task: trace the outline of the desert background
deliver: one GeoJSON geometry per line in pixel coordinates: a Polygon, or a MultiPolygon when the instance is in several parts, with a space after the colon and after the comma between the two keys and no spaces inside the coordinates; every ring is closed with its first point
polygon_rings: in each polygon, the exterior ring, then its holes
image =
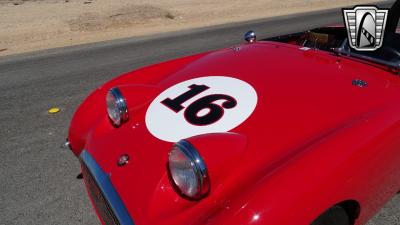
{"type": "Polygon", "coordinates": [[[52,48],[131,37],[147,35],[222,24],[291,14],[373,2],[378,1],[358,0],[306,0],[302,1],[288,0],[255,0],[249,1],[235,0],[114,0],[0,0],[0,56],[52,48]]]}

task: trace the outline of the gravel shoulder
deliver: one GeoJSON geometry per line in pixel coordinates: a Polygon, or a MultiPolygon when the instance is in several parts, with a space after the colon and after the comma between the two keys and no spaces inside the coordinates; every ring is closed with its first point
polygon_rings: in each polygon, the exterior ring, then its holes
{"type": "Polygon", "coordinates": [[[287,0],[254,0],[250,1],[230,0],[154,0],[150,1],[144,0],[18,0],[0,0],[0,56],[45,49],[131,37],[189,29],[277,16],[346,6],[372,2],[372,0],[338,0],[334,1],[322,0],[307,0],[303,1],[287,0]]]}

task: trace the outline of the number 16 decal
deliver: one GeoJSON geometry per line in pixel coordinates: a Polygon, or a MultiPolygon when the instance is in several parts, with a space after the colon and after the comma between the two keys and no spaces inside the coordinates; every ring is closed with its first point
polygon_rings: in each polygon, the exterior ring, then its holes
{"type": "MultiPolygon", "coordinates": [[[[230,109],[234,108],[237,104],[236,100],[232,97],[228,95],[222,94],[214,94],[205,96],[197,100],[192,103],[185,109],[184,114],[186,120],[190,123],[194,125],[201,126],[209,125],[214,123],[218,121],[224,114],[224,109],[230,109]],[[219,100],[225,100],[222,104],[222,106],[214,103],[214,102],[219,100]],[[202,110],[209,110],[205,115],[199,116],[199,115],[202,110]]],[[[204,85],[193,84],[189,86],[190,90],[173,99],[167,98],[160,102],[178,114],[183,108],[182,104],[192,98],[210,88],[204,85]]]]}
{"type": "Polygon", "coordinates": [[[151,134],[157,138],[165,141],[174,142],[184,138],[207,133],[225,132],[229,131],[243,123],[252,114],[256,107],[258,98],[255,89],[249,84],[236,78],[224,76],[206,76],[184,81],[173,85],[166,89],[155,98],[147,109],[145,120],[147,128],[151,134]]]}

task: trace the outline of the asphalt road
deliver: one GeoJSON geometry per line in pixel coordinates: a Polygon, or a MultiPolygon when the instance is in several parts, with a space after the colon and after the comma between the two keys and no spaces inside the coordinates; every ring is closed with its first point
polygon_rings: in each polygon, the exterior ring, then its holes
{"type": "MultiPolygon", "coordinates": [[[[69,122],[76,107],[92,90],[104,82],[120,74],[146,65],[200,52],[229,46],[242,42],[243,33],[251,29],[257,31],[260,37],[268,37],[280,34],[304,30],[323,25],[341,23],[342,19],[339,9],[316,13],[295,15],[213,27],[149,37],[135,38],[52,50],[0,58],[0,170],[0,223],[5,225],[38,224],[46,225],[55,224],[99,224],[90,204],[81,180],[77,180],[76,175],[81,171],[78,162],[69,151],[60,147],[67,133],[69,122]],[[63,110],[59,114],[49,115],[46,110],[54,106],[59,107],[63,110]]],[[[400,197],[395,197],[368,225],[389,225],[400,224],[400,197]]]]}

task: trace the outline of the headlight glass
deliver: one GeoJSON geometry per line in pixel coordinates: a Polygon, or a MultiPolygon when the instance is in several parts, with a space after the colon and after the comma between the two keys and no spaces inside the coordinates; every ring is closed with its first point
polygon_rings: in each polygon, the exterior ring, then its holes
{"type": "Polygon", "coordinates": [[[112,88],[107,94],[106,98],[107,108],[108,115],[114,126],[120,126],[120,125],[128,120],[128,111],[126,101],[118,88],[112,88]]]}
{"type": "Polygon", "coordinates": [[[197,151],[188,141],[182,140],[175,144],[171,151],[169,155],[169,171],[172,179],[175,185],[183,195],[189,198],[194,199],[199,199],[205,196],[209,192],[210,186],[209,178],[206,166],[203,160],[197,151]]]}

